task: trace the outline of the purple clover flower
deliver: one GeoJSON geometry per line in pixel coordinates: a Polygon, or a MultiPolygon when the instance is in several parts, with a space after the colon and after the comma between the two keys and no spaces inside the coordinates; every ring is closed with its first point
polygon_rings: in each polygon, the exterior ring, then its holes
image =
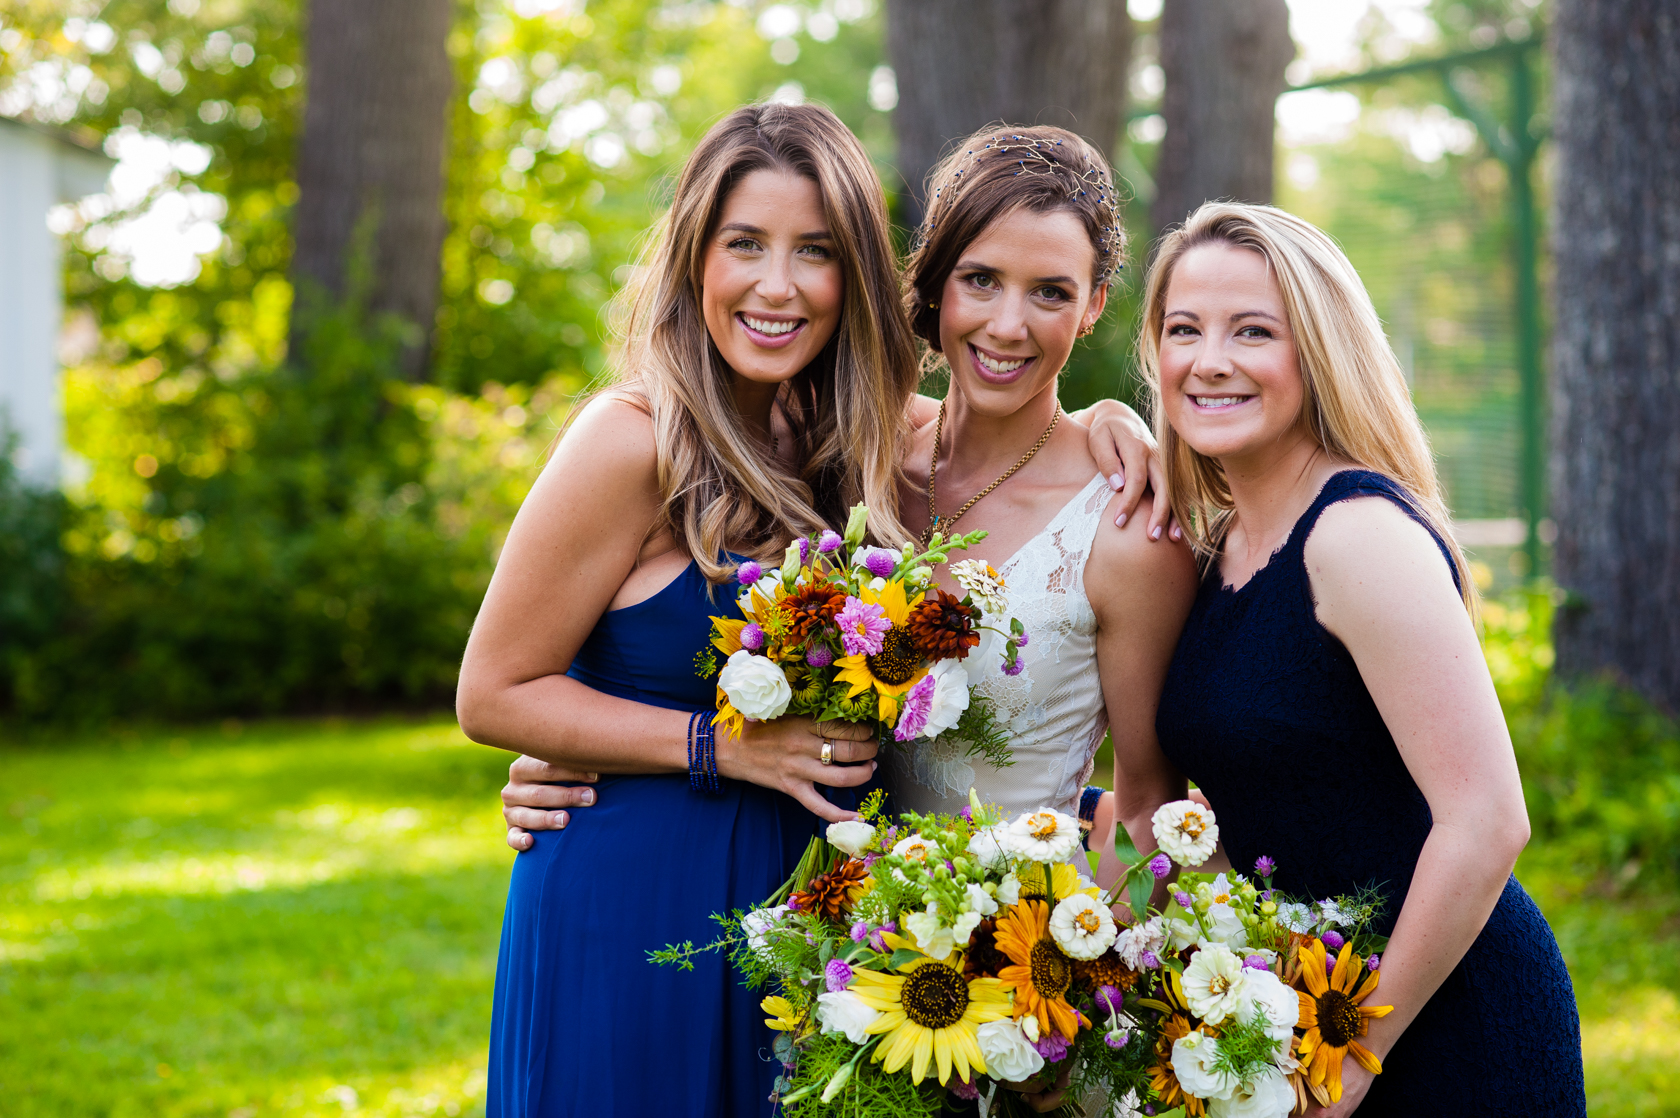
{"type": "Polygon", "coordinates": [[[1245,958],[1242,965],[1246,968],[1263,971],[1269,969],[1268,963],[1264,955],[1252,954],[1245,958]]]}
{"type": "Polygon", "coordinates": [[[1262,878],[1268,878],[1274,875],[1276,870],[1276,863],[1268,856],[1261,855],[1255,862],[1255,873],[1262,878]]]}
{"type": "Polygon", "coordinates": [[[950,1093],[957,1098],[965,1100],[977,1100],[979,1096],[979,1090],[972,1082],[959,1078],[953,1077],[948,1086],[950,1093]]]}
{"type": "Polygon", "coordinates": [[[1189,910],[1192,906],[1193,901],[1189,894],[1181,890],[1173,892],[1173,900],[1182,908],[1189,910]]]}
{"type": "Polygon", "coordinates": [[[1172,864],[1170,859],[1166,854],[1161,853],[1152,858],[1148,864],[1151,874],[1158,880],[1164,879],[1171,872],[1172,864]]]}
{"type": "Polygon", "coordinates": [[[1002,672],[1007,676],[1018,676],[1024,669],[1024,658],[1017,656],[1015,660],[1012,664],[1005,664],[1002,668],[1002,672]]]}
{"type": "Polygon", "coordinates": [[[1121,1029],[1108,1032],[1104,1037],[1104,1042],[1110,1049],[1117,1050],[1124,1048],[1131,1038],[1129,1030],[1121,1029]]]}
{"type": "Polygon", "coordinates": [[[870,931],[869,925],[865,922],[860,920],[854,923],[850,930],[850,937],[854,942],[862,943],[869,937],[870,931]]]}
{"type": "Polygon", "coordinates": [[[1374,953],[1369,956],[1366,965],[1367,969],[1371,972],[1378,972],[1380,965],[1380,954],[1374,953]]]}
{"type": "Polygon", "coordinates": [[[1158,968],[1161,964],[1159,957],[1154,951],[1145,949],[1140,955],[1139,960],[1145,970],[1150,970],[1158,968]]]}
{"type": "Polygon", "coordinates": [[[1343,936],[1332,929],[1324,932],[1320,938],[1325,947],[1330,951],[1339,951],[1344,945],[1345,941],[1343,936]]]}
{"type": "Polygon", "coordinates": [[[1039,1040],[1032,1042],[1033,1046],[1046,1061],[1052,1063],[1059,1062],[1065,1058],[1069,1049],[1069,1042],[1058,1033],[1051,1032],[1041,1036],[1039,1040]]]}
{"type": "Polygon", "coordinates": [[[897,557],[895,553],[889,550],[876,548],[869,551],[864,560],[864,565],[869,572],[876,577],[887,578],[891,576],[897,565],[897,557]]]}
{"type": "Polygon", "coordinates": [[[747,560],[737,567],[737,577],[740,584],[747,587],[756,582],[762,577],[763,572],[760,564],[755,561],[747,560]]]}
{"type": "Polygon", "coordinates": [[[894,733],[895,739],[900,742],[907,742],[921,735],[928,722],[931,711],[933,694],[938,681],[930,674],[923,677],[904,697],[894,733]]]}
{"type": "Polygon", "coordinates": [[[1103,985],[1096,991],[1095,1002],[1098,1009],[1102,1012],[1112,1014],[1117,1013],[1121,1010],[1123,1003],[1123,994],[1119,989],[1111,985],[1103,985]]]}
{"type": "Polygon", "coordinates": [[[808,563],[811,549],[811,544],[809,539],[805,537],[801,537],[798,542],[801,565],[808,563]]]}
{"type": "Polygon", "coordinates": [[[818,551],[822,553],[830,553],[838,549],[844,543],[841,535],[831,530],[825,530],[820,536],[818,544],[818,551]]]}
{"type": "Polygon", "coordinates": [[[1151,1104],[1146,1104],[1143,1109],[1143,1113],[1151,1118],[1157,1114],[1155,1107],[1151,1104]]]}
{"type": "Polygon", "coordinates": [[[1327,976],[1333,974],[1335,968],[1337,964],[1337,959],[1332,956],[1326,956],[1326,972],[1327,976]]]}
{"type": "Polygon", "coordinates": [[[885,634],[891,627],[891,621],[886,617],[884,608],[878,604],[867,604],[855,597],[848,597],[844,607],[835,618],[846,656],[877,655],[883,647],[885,634]]]}
{"type": "Polygon", "coordinates": [[[868,938],[873,949],[879,952],[884,952],[886,948],[884,933],[896,933],[896,922],[891,921],[875,929],[868,938]]]}
{"type": "Polygon", "coordinates": [[[1024,629],[1020,634],[1016,635],[1013,639],[1018,648],[1025,648],[1029,643],[1029,635],[1024,629]]]}
{"type": "Polygon", "coordinates": [[[966,822],[973,823],[972,805],[965,805],[959,810],[958,815],[966,822]]]}
{"type": "Polygon", "coordinates": [[[838,958],[831,958],[825,968],[825,979],[828,991],[833,993],[845,990],[851,981],[853,976],[852,968],[843,960],[838,958]]]}
{"type": "Polygon", "coordinates": [[[764,630],[754,621],[746,625],[740,633],[740,640],[742,647],[752,652],[756,652],[763,648],[766,640],[764,630]]]}
{"type": "Polygon", "coordinates": [[[809,647],[806,652],[805,658],[808,665],[817,668],[827,667],[833,663],[834,659],[833,652],[825,645],[817,644],[809,647]]]}

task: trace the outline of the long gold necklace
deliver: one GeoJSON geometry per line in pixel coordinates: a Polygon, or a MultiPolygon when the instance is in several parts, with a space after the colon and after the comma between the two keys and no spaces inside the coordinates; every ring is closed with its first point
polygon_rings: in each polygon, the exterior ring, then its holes
{"type": "Polygon", "coordinates": [[[1051,422],[1037,441],[1020,459],[995,480],[973,496],[949,517],[939,518],[936,507],[936,479],[937,461],[940,453],[945,402],[941,401],[938,415],[929,473],[928,506],[929,525],[922,534],[921,541],[925,549],[933,533],[943,525],[947,530],[979,501],[988,495],[1030,461],[1047,442],[1055,429],[1062,413],[1058,403],[1051,422]]]}

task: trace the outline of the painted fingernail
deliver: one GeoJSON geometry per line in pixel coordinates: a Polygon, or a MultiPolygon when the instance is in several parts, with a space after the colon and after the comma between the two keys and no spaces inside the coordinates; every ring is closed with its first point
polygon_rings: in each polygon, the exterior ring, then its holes
{"type": "Polygon", "coordinates": [[[1158,526],[1153,528],[1150,534],[1152,539],[1156,540],[1160,540],[1162,529],[1158,526]]]}
{"type": "Polygon", "coordinates": [[[1182,539],[1182,529],[1175,525],[1171,533],[1172,538],[1176,540],[1182,539]]]}
{"type": "Polygon", "coordinates": [[[1117,491],[1123,489],[1124,485],[1124,477],[1122,473],[1117,472],[1109,476],[1109,482],[1112,488],[1117,491]]]}
{"type": "Polygon", "coordinates": [[[1120,513],[1115,522],[1116,526],[1122,528],[1125,526],[1129,517],[1127,513],[1123,512],[1120,513]]]}
{"type": "Polygon", "coordinates": [[[593,789],[583,789],[579,797],[581,802],[584,806],[592,805],[595,801],[595,794],[593,789]]]}

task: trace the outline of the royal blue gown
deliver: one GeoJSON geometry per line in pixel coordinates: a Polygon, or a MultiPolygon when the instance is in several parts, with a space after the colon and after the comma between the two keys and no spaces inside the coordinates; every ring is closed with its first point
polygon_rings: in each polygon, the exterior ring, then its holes
{"type": "MultiPolygon", "coordinates": [[[[1348,651],[1319,623],[1303,557],[1304,545],[1323,509],[1340,500],[1371,496],[1387,498],[1424,524],[1394,481],[1369,471],[1344,471],[1333,476],[1268,563],[1238,590],[1224,587],[1216,562],[1210,566],[1176,651],[1158,710],[1157,737],[1166,756],[1207,794],[1232,865],[1243,871],[1264,854],[1277,861],[1276,887],[1300,898],[1323,899],[1378,885],[1388,900],[1378,932],[1392,931],[1433,819],[1348,651]]],[[[1357,1118],[1412,1118],[1432,1114],[1580,1118],[1586,1114],[1579,1021],[1572,985],[1553,935],[1534,903],[1512,875],[1477,940],[1392,1049],[1357,1113],[1357,1118]]]]}
{"type": "MultiPolygon", "coordinates": [[[[690,791],[687,775],[601,776],[596,806],[574,812],[565,831],[534,833],[534,846],[515,858],[498,961],[489,1062],[487,1118],[569,1118],[573,1116],[725,1118],[772,1113],[768,1098],[781,1067],[771,1059],[772,1036],[759,1005],[762,995],[742,986],[725,958],[714,952],[696,957],[692,972],[649,963],[647,952],[681,941],[711,942],[721,930],[710,915],[752,907],[772,894],[792,871],[819,821],[795,800],[755,785],[725,780],[721,795],[690,791]]],[[[694,657],[708,646],[711,615],[733,606],[728,587],[710,601],[701,571],[692,563],[675,581],[647,600],[602,616],[567,673],[601,692],[670,709],[713,709],[716,683],[698,677],[694,657]]]]}

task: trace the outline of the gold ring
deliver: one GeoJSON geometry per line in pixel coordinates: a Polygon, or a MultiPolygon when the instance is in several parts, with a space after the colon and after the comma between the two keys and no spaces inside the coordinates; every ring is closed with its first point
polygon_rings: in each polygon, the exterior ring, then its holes
{"type": "Polygon", "coordinates": [[[820,760],[823,765],[827,766],[833,764],[833,742],[827,739],[823,739],[820,756],[820,760]]]}

